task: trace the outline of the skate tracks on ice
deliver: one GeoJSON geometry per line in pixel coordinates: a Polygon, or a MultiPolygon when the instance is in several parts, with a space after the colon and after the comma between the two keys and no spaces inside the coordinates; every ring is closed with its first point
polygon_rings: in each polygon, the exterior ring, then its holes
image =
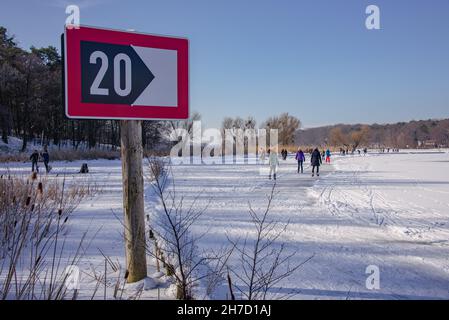
{"type": "MultiPolygon", "coordinates": [[[[321,168],[321,177],[311,178],[310,167],[306,165],[304,174],[296,174],[296,161],[290,157],[287,161],[280,160],[275,199],[270,214],[271,219],[290,224],[279,240],[286,244],[287,251],[296,252],[293,263],[300,263],[314,256],[291,277],[272,290],[274,295],[296,299],[440,299],[449,298],[449,155],[445,153],[418,154],[393,154],[360,156],[334,157],[332,165],[324,164],[321,168]],[[366,289],[366,268],[370,265],[376,265],[380,271],[380,288],[375,290],[366,289]]],[[[199,233],[207,232],[201,239],[201,246],[219,248],[227,243],[227,237],[238,239],[251,239],[255,234],[248,213],[249,203],[257,211],[261,212],[266,204],[266,198],[274,182],[269,180],[266,172],[256,165],[231,164],[205,166],[179,165],[173,167],[177,193],[183,195],[185,201],[196,198],[197,206],[209,206],[196,227],[199,233]]]]}
{"type": "Polygon", "coordinates": [[[346,279],[353,282],[353,286],[349,285],[347,298],[429,299],[448,298],[449,282],[449,155],[445,153],[411,153],[346,157],[339,158],[334,165],[334,170],[324,178],[319,180],[308,192],[309,197],[316,199],[322,215],[327,215],[330,223],[323,227],[328,230],[318,242],[329,250],[329,262],[334,261],[334,265],[329,269],[334,279],[346,279]],[[366,290],[361,279],[367,265],[377,265],[380,270],[380,290],[366,290]]]}
{"type": "MultiPolygon", "coordinates": [[[[271,292],[272,296],[296,299],[449,299],[449,153],[402,153],[361,156],[333,157],[331,165],[321,166],[321,176],[312,178],[307,160],[304,174],[296,174],[296,162],[291,155],[286,161],[280,160],[276,192],[269,218],[281,223],[290,223],[278,241],[285,244],[286,254],[294,253],[291,264],[300,263],[313,257],[289,278],[279,283],[271,292]],[[368,276],[365,272],[368,265],[376,265],[380,271],[380,289],[368,290],[365,284],[368,276]]],[[[254,239],[254,228],[248,212],[249,203],[258,212],[263,211],[274,180],[268,180],[268,171],[258,165],[236,164],[221,165],[173,165],[172,170],[177,195],[183,199],[185,208],[194,200],[196,208],[208,207],[194,226],[193,232],[202,235],[198,244],[199,250],[224,248],[228,243],[228,239],[254,239]]],[[[123,249],[122,226],[116,217],[122,215],[121,168],[120,161],[89,161],[89,178],[102,186],[101,194],[79,207],[73,214],[68,242],[73,238],[73,247],[78,243],[80,235],[88,228],[98,231],[86,253],[85,266],[105,264],[100,250],[123,264],[123,249]]],[[[48,178],[60,179],[68,175],[77,176],[81,162],[65,163],[56,161],[48,178]]],[[[29,174],[29,164],[2,164],[2,173],[29,174]]],[[[153,196],[146,194],[146,212],[154,212],[158,205],[153,196]]],[[[227,289],[225,285],[210,298],[226,298],[227,289]]],[[[238,255],[234,255],[228,262],[238,269],[238,255]]],[[[157,292],[149,292],[145,298],[157,298],[157,292]]]]}

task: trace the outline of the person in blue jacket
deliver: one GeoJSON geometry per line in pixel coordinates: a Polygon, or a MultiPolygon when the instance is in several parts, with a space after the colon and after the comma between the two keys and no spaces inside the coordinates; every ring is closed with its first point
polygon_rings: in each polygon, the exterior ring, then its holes
{"type": "Polygon", "coordinates": [[[330,164],[331,153],[329,149],[326,150],[326,155],[325,162],[330,164]]]}
{"type": "Polygon", "coordinates": [[[299,173],[299,172],[303,173],[303,164],[305,160],[305,156],[303,151],[299,148],[296,154],[295,158],[298,162],[298,168],[297,172],[299,173]]]}

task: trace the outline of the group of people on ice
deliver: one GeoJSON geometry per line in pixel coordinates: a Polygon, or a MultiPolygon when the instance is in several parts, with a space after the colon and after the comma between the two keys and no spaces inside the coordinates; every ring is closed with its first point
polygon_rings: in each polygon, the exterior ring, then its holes
{"type": "MultiPolygon", "coordinates": [[[[310,157],[310,161],[312,169],[312,177],[315,177],[315,171],[318,177],[319,175],[319,169],[323,162],[330,164],[331,160],[331,153],[329,149],[321,153],[318,148],[309,150],[310,157]]],[[[270,181],[272,178],[276,180],[277,171],[279,164],[279,159],[276,151],[268,149],[267,154],[268,152],[269,177],[270,181]]],[[[304,173],[304,164],[306,160],[305,154],[300,147],[296,153],[295,158],[298,164],[297,173],[304,173]]],[[[265,163],[266,156],[265,151],[261,148],[260,158],[261,162],[265,163]]],[[[288,152],[286,149],[282,149],[281,154],[283,160],[287,160],[288,152]]]]}
{"type": "MultiPolygon", "coordinates": [[[[340,148],[340,155],[345,156],[350,154],[350,152],[348,148],[344,149],[345,148],[340,148]]],[[[357,150],[358,155],[361,155],[362,151],[359,149],[354,149],[356,148],[352,149],[351,154],[352,156],[357,150]]],[[[363,149],[363,153],[366,157],[368,150],[367,148],[366,148],[363,149]]]]}
{"type": "Polygon", "coordinates": [[[40,153],[39,154],[38,150],[34,150],[30,157],[30,158],[32,165],[32,172],[39,172],[39,167],[38,163],[41,158],[43,162],[47,173],[51,171],[51,166],[49,165],[50,157],[47,148],[43,148],[45,149],[40,153]]]}
{"type": "MultiPolygon", "coordinates": [[[[312,171],[312,178],[315,174],[315,168],[317,176],[319,176],[319,168],[322,164],[323,158],[325,162],[330,164],[331,153],[329,149],[328,149],[321,154],[317,147],[315,149],[310,152],[311,163],[312,171]]],[[[306,159],[304,153],[300,147],[296,153],[295,158],[296,159],[298,163],[298,167],[297,171],[298,173],[302,173],[304,172],[303,165],[306,159]]]]}

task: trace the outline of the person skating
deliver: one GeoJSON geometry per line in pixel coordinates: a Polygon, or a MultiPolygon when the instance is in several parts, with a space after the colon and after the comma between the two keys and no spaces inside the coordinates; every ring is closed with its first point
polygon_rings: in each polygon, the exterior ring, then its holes
{"type": "Polygon", "coordinates": [[[265,164],[266,156],[265,150],[264,148],[260,148],[260,160],[262,164],[265,164]]]}
{"type": "Polygon", "coordinates": [[[34,150],[30,157],[30,159],[32,163],[32,172],[39,172],[38,162],[39,158],[39,154],[37,150],[34,150]]]}
{"type": "Polygon", "coordinates": [[[269,152],[269,164],[270,168],[269,175],[269,179],[271,180],[272,173],[273,175],[274,180],[276,180],[277,169],[279,164],[278,156],[276,152],[277,151],[271,150],[269,152]]]}
{"type": "Polygon", "coordinates": [[[51,169],[51,167],[49,165],[49,154],[47,148],[44,148],[44,150],[41,155],[46,169],[46,172],[49,173],[51,169]]]}
{"type": "Polygon", "coordinates": [[[325,162],[330,164],[331,153],[329,149],[327,149],[325,155],[326,153],[326,158],[325,162]]]}
{"type": "Polygon", "coordinates": [[[288,155],[288,151],[286,149],[282,149],[281,151],[281,155],[284,161],[285,159],[286,161],[286,159],[288,155]]]}
{"type": "Polygon", "coordinates": [[[312,177],[314,176],[315,172],[315,166],[316,168],[317,176],[319,176],[319,168],[322,163],[322,157],[317,147],[312,153],[311,158],[312,173],[312,177]]]}
{"type": "Polygon", "coordinates": [[[303,151],[299,148],[296,154],[295,158],[298,162],[298,174],[299,172],[303,173],[303,163],[305,160],[305,156],[303,151]]]}

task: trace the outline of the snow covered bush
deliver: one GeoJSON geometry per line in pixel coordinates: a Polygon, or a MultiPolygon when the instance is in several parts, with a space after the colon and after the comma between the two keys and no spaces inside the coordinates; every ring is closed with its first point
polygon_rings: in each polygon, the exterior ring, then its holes
{"type": "Polygon", "coordinates": [[[194,299],[194,289],[202,279],[207,279],[208,283],[207,293],[213,290],[213,286],[223,278],[225,264],[231,252],[227,250],[217,253],[212,252],[206,253],[199,250],[197,243],[200,237],[191,231],[196,222],[207,209],[207,205],[201,208],[197,208],[197,201],[200,195],[188,204],[184,201],[184,196],[177,196],[174,180],[170,175],[169,164],[162,158],[152,157],[147,159],[149,164],[149,180],[159,203],[157,212],[151,218],[150,238],[154,241],[154,247],[148,247],[148,254],[155,258],[158,270],[161,264],[167,276],[172,277],[175,281],[176,291],[175,295],[177,299],[194,299]]]}

